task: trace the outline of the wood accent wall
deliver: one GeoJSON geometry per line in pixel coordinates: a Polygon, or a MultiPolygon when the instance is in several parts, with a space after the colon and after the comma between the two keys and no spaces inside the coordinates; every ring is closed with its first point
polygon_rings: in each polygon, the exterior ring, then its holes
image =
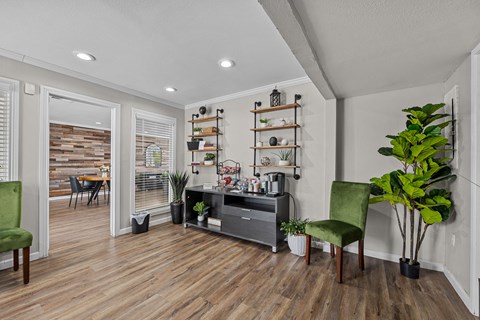
{"type": "Polygon", "coordinates": [[[71,191],[69,180],[69,176],[94,175],[101,175],[98,169],[101,165],[106,165],[110,166],[111,152],[111,144],[110,146],[111,135],[110,131],[59,124],[50,123],[50,167],[49,171],[50,183],[49,193],[50,197],[69,195],[71,191]]]}

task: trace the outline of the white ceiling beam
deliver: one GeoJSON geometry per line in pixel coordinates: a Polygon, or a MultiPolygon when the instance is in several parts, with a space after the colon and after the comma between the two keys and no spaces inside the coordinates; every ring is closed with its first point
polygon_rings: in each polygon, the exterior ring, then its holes
{"type": "Polygon", "coordinates": [[[336,97],[320,64],[316,53],[308,38],[302,21],[294,5],[291,0],[258,0],[273,23],[309,77],[326,100],[335,99],[336,97]]]}

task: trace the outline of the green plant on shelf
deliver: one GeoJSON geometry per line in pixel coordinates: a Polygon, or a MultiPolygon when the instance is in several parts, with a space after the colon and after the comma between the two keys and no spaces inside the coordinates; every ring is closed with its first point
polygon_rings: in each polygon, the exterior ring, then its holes
{"type": "Polygon", "coordinates": [[[197,202],[193,208],[193,210],[197,212],[199,216],[202,216],[207,213],[207,212],[210,207],[206,205],[202,200],[201,202],[197,202]]]}
{"type": "Polygon", "coordinates": [[[262,123],[267,124],[269,120],[270,119],[265,119],[267,118],[263,119],[259,119],[259,122],[262,123]]]}
{"type": "Polygon", "coordinates": [[[201,133],[202,132],[202,128],[200,127],[195,127],[194,129],[193,127],[193,132],[196,132],[201,133]]]}
{"type": "Polygon", "coordinates": [[[275,155],[279,157],[280,160],[284,161],[288,161],[290,158],[292,154],[292,150],[280,150],[279,153],[274,153],[275,155]]]}
{"type": "Polygon", "coordinates": [[[206,153],[204,157],[205,162],[206,161],[210,161],[214,160],[216,156],[214,155],[216,154],[210,153],[206,153]]]}

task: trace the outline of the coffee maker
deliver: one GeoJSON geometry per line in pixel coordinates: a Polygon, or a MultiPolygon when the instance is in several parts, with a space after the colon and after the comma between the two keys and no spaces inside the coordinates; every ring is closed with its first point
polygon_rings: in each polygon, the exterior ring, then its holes
{"type": "Polygon", "coordinates": [[[280,196],[284,195],[285,189],[285,174],[281,172],[268,172],[270,173],[265,173],[265,176],[267,176],[266,187],[266,195],[270,197],[273,197],[280,196]]]}

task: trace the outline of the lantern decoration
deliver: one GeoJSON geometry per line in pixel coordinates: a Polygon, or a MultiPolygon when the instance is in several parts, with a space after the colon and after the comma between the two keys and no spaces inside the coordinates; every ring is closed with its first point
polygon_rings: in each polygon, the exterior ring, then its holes
{"type": "Polygon", "coordinates": [[[271,107],[280,106],[281,103],[280,102],[281,93],[275,88],[270,95],[270,105],[271,107]]]}

